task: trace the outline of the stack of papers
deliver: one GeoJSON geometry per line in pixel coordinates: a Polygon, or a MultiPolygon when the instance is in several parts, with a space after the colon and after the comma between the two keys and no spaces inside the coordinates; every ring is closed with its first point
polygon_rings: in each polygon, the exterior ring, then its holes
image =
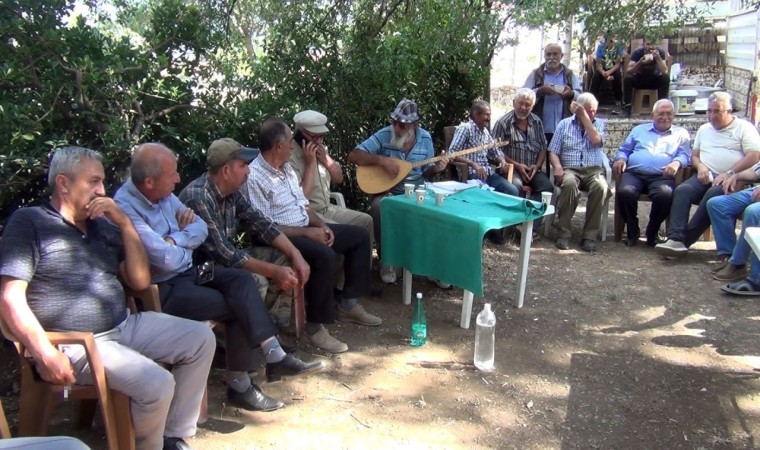
{"type": "Polygon", "coordinates": [[[458,192],[462,190],[469,189],[475,187],[481,188],[484,186],[488,188],[482,181],[478,180],[470,180],[466,183],[454,181],[445,181],[441,182],[431,183],[430,188],[434,193],[452,194],[458,192]]]}

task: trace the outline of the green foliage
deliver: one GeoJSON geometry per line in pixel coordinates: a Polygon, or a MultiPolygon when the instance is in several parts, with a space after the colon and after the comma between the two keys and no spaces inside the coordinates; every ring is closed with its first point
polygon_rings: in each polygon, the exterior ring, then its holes
{"type": "MultiPolygon", "coordinates": [[[[507,3],[481,0],[319,0],[121,0],[101,4],[90,0],[88,17],[76,17],[74,0],[7,0],[0,7],[0,139],[7,144],[0,153],[0,217],[17,207],[37,201],[44,192],[44,174],[51,149],[68,142],[103,151],[110,183],[117,183],[125,172],[132,149],[141,142],[161,141],[178,152],[184,184],[204,171],[204,151],[212,140],[226,135],[255,146],[257,125],[267,116],[278,115],[290,120],[295,112],[304,108],[319,109],[329,117],[331,151],[341,161],[360,142],[388,122],[388,114],[403,96],[415,99],[421,106],[424,127],[442,139],[442,128],[464,118],[471,102],[486,91],[490,61],[504,26],[512,20],[507,3]]],[[[344,193],[355,206],[363,196],[356,192],[350,172],[344,193]]]]}

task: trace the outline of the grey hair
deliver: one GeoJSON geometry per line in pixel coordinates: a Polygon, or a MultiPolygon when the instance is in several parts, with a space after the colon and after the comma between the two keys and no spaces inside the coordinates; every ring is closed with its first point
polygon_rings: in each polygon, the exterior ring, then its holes
{"type": "Polygon", "coordinates": [[[658,111],[658,109],[664,105],[669,105],[675,111],[675,107],[671,100],[667,99],[660,99],[653,105],[652,110],[654,112],[658,111]]]}
{"type": "Polygon", "coordinates": [[[598,101],[594,95],[589,92],[585,92],[577,96],[576,101],[579,105],[587,106],[598,107],[598,101]]]}
{"type": "Polygon", "coordinates": [[[724,104],[730,110],[732,110],[732,98],[730,94],[726,92],[721,91],[717,92],[713,92],[708,99],[708,103],[719,102],[724,104]]]}
{"type": "Polygon", "coordinates": [[[176,159],[176,153],[162,144],[158,143],[146,143],[140,145],[135,151],[132,156],[132,161],[130,167],[130,173],[132,181],[136,186],[141,186],[149,178],[158,178],[162,173],[161,157],[159,153],[154,153],[149,156],[143,154],[146,148],[156,146],[166,150],[176,159]]]}
{"type": "Polygon", "coordinates": [[[531,104],[535,105],[536,101],[536,96],[535,92],[531,89],[527,88],[520,88],[515,92],[514,101],[525,99],[526,100],[530,100],[531,104]]]}
{"type": "Polygon", "coordinates": [[[478,113],[483,113],[486,109],[490,109],[490,107],[489,103],[484,100],[480,99],[481,100],[476,100],[472,103],[471,110],[471,114],[478,113]]]}
{"type": "Polygon", "coordinates": [[[52,191],[55,191],[55,180],[58,175],[64,175],[68,177],[73,177],[76,172],[83,159],[91,159],[102,163],[102,154],[96,151],[82,147],[74,146],[67,146],[56,149],[52,156],[49,166],[48,175],[48,184],[52,191]]]}

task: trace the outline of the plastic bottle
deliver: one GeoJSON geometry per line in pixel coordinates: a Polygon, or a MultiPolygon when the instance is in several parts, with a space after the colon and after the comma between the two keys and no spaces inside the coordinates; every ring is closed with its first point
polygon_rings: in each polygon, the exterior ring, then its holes
{"type": "Polygon", "coordinates": [[[427,329],[424,308],[422,301],[422,293],[416,293],[416,301],[414,307],[412,319],[411,334],[411,345],[417,347],[425,344],[427,335],[427,329]]]}
{"type": "Polygon", "coordinates": [[[474,354],[474,364],[480,371],[491,371],[494,367],[495,327],[496,320],[495,315],[491,309],[490,303],[486,303],[483,310],[478,315],[476,321],[476,334],[474,354]]]}

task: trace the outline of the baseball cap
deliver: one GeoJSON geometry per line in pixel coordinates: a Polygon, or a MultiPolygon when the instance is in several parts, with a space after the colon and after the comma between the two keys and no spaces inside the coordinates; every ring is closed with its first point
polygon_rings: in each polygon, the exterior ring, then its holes
{"type": "Polygon", "coordinates": [[[235,159],[242,160],[249,163],[259,155],[260,151],[258,148],[245,147],[236,141],[230,138],[224,138],[213,141],[207,151],[207,162],[210,167],[220,167],[235,159]]]}

